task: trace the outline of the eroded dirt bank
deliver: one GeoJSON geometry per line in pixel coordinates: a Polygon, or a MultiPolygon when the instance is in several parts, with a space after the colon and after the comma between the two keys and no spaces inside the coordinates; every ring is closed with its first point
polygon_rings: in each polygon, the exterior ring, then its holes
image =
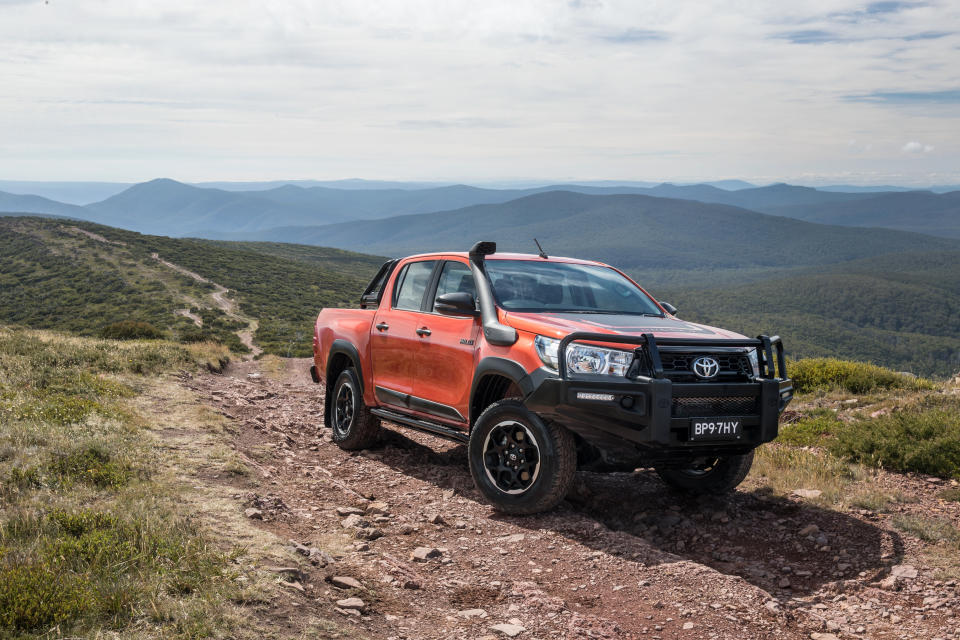
{"type": "MultiPolygon", "coordinates": [[[[275,570],[288,586],[289,600],[273,606],[293,621],[307,610],[355,626],[358,636],[376,638],[833,638],[960,638],[958,586],[938,579],[924,561],[921,542],[891,529],[883,515],[868,511],[838,512],[812,506],[799,496],[776,497],[755,478],[728,499],[689,499],[668,491],[652,472],[606,475],[583,473],[572,499],[550,514],[523,518],[502,516],[481,502],[471,483],[463,447],[388,424],[380,447],[353,455],[337,448],[321,428],[321,388],[309,380],[309,360],[283,360],[265,372],[258,361],[235,364],[223,375],[209,374],[182,381],[230,421],[235,451],[252,472],[236,484],[236,509],[288,541],[298,562],[275,570]]],[[[938,488],[922,479],[883,474],[878,481],[894,483],[912,499],[902,508],[921,511],[934,505],[957,522],[957,510],[934,497],[938,488]]]]}

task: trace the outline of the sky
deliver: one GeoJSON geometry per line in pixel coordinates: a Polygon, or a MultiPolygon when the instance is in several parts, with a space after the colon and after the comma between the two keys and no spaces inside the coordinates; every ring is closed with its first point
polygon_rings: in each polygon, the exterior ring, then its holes
{"type": "Polygon", "coordinates": [[[186,181],[351,178],[480,182],[511,179],[688,181],[739,178],[759,183],[930,185],[960,183],[960,2],[853,2],[826,0],[780,2],[648,0],[369,1],[247,0],[0,0],[0,179],[139,181],[162,176],[186,181]]]}

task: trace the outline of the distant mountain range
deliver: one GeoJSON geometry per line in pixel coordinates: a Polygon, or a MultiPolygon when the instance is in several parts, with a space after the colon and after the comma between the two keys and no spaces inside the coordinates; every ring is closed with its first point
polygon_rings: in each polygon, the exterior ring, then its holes
{"type": "MultiPolygon", "coordinates": [[[[392,219],[400,216],[462,210],[479,205],[504,204],[541,193],[567,193],[549,201],[564,210],[564,197],[621,195],[654,196],[658,202],[646,202],[644,211],[655,205],[665,212],[676,210],[679,205],[666,203],[684,201],[731,206],[752,211],[825,224],[889,228],[944,237],[960,237],[960,191],[939,194],[928,191],[851,192],[822,190],[785,184],[731,189],[748,183],[725,181],[722,188],[711,184],[638,186],[626,184],[552,185],[520,189],[495,189],[461,185],[432,186],[416,182],[416,188],[396,188],[412,184],[338,180],[338,189],[306,180],[299,183],[229,183],[229,189],[190,185],[167,179],[133,185],[98,202],[80,206],[36,195],[17,195],[0,191],[0,212],[67,216],[131,230],[170,236],[289,240],[329,233],[314,227],[360,220],[392,219]],[[252,188],[238,190],[244,184],[252,188]]],[[[116,183],[98,183],[101,190],[117,187],[116,183]]]]}
{"type": "Polygon", "coordinates": [[[960,250],[960,240],[943,239],[883,229],[858,229],[805,222],[724,205],[629,194],[599,196],[553,190],[498,204],[477,205],[452,211],[359,221],[316,227],[288,227],[250,234],[223,234],[224,239],[252,239],[322,245],[387,255],[398,255],[454,248],[465,249],[474,238],[497,241],[501,251],[531,251],[536,237],[550,254],[588,256],[629,269],[671,269],[762,268],[826,264],[909,250],[960,250]]]}

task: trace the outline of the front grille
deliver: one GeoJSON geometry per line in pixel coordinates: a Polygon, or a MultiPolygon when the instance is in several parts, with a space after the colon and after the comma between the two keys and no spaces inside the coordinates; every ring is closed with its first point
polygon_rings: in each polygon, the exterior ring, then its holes
{"type": "Polygon", "coordinates": [[[752,368],[748,356],[744,353],[717,353],[660,351],[660,357],[665,376],[672,380],[681,382],[696,381],[702,381],[692,372],[692,365],[695,359],[704,355],[708,355],[718,361],[720,370],[717,376],[708,381],[748,381],[752,375],[752,368]]]}
{"type": "Polygon", "coordinates": [[[728,397],[674,397],[672,403],[672,417],[680,418],[689,417],[713,417],[754,415],[759,413],[759,407],[758,396],[730,396],[728,397]]]}

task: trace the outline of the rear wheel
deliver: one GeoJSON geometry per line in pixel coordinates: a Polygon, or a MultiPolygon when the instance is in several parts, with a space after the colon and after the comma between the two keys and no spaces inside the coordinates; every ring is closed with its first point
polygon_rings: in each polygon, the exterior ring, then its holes
{"type": "Polygon", "coordinates": [[[472,430],[468,446],[470,468],[476,485],[486,500],[499,510],[510,514],[531,514],[551,509],[564,499],[571,485],[576,469],[576,453],[573,437],[567,430],[557,424],[546,424],[517,400],[502,400],[491,405],[481,414],[472,430]]]}
{"type": "Polygon", "coordinates": [[[370,412],[363,400],[359,379],[353,368],[348,368],[341,373],[333,387],[332,404],[329,408],[333,441],[343,449],[354,450],[368,448],[377,442],[381,429],[380,420],[370,412]]]}
{"type": "Polygon", "coordinates": [[[688,466],[667,468],[657,467],[655,472],[671,487],[690,493],[721,495],[732,491],[748,476],[754,457],[754,451],[746,454],[704,458],[691,462],[688,466]]]}

